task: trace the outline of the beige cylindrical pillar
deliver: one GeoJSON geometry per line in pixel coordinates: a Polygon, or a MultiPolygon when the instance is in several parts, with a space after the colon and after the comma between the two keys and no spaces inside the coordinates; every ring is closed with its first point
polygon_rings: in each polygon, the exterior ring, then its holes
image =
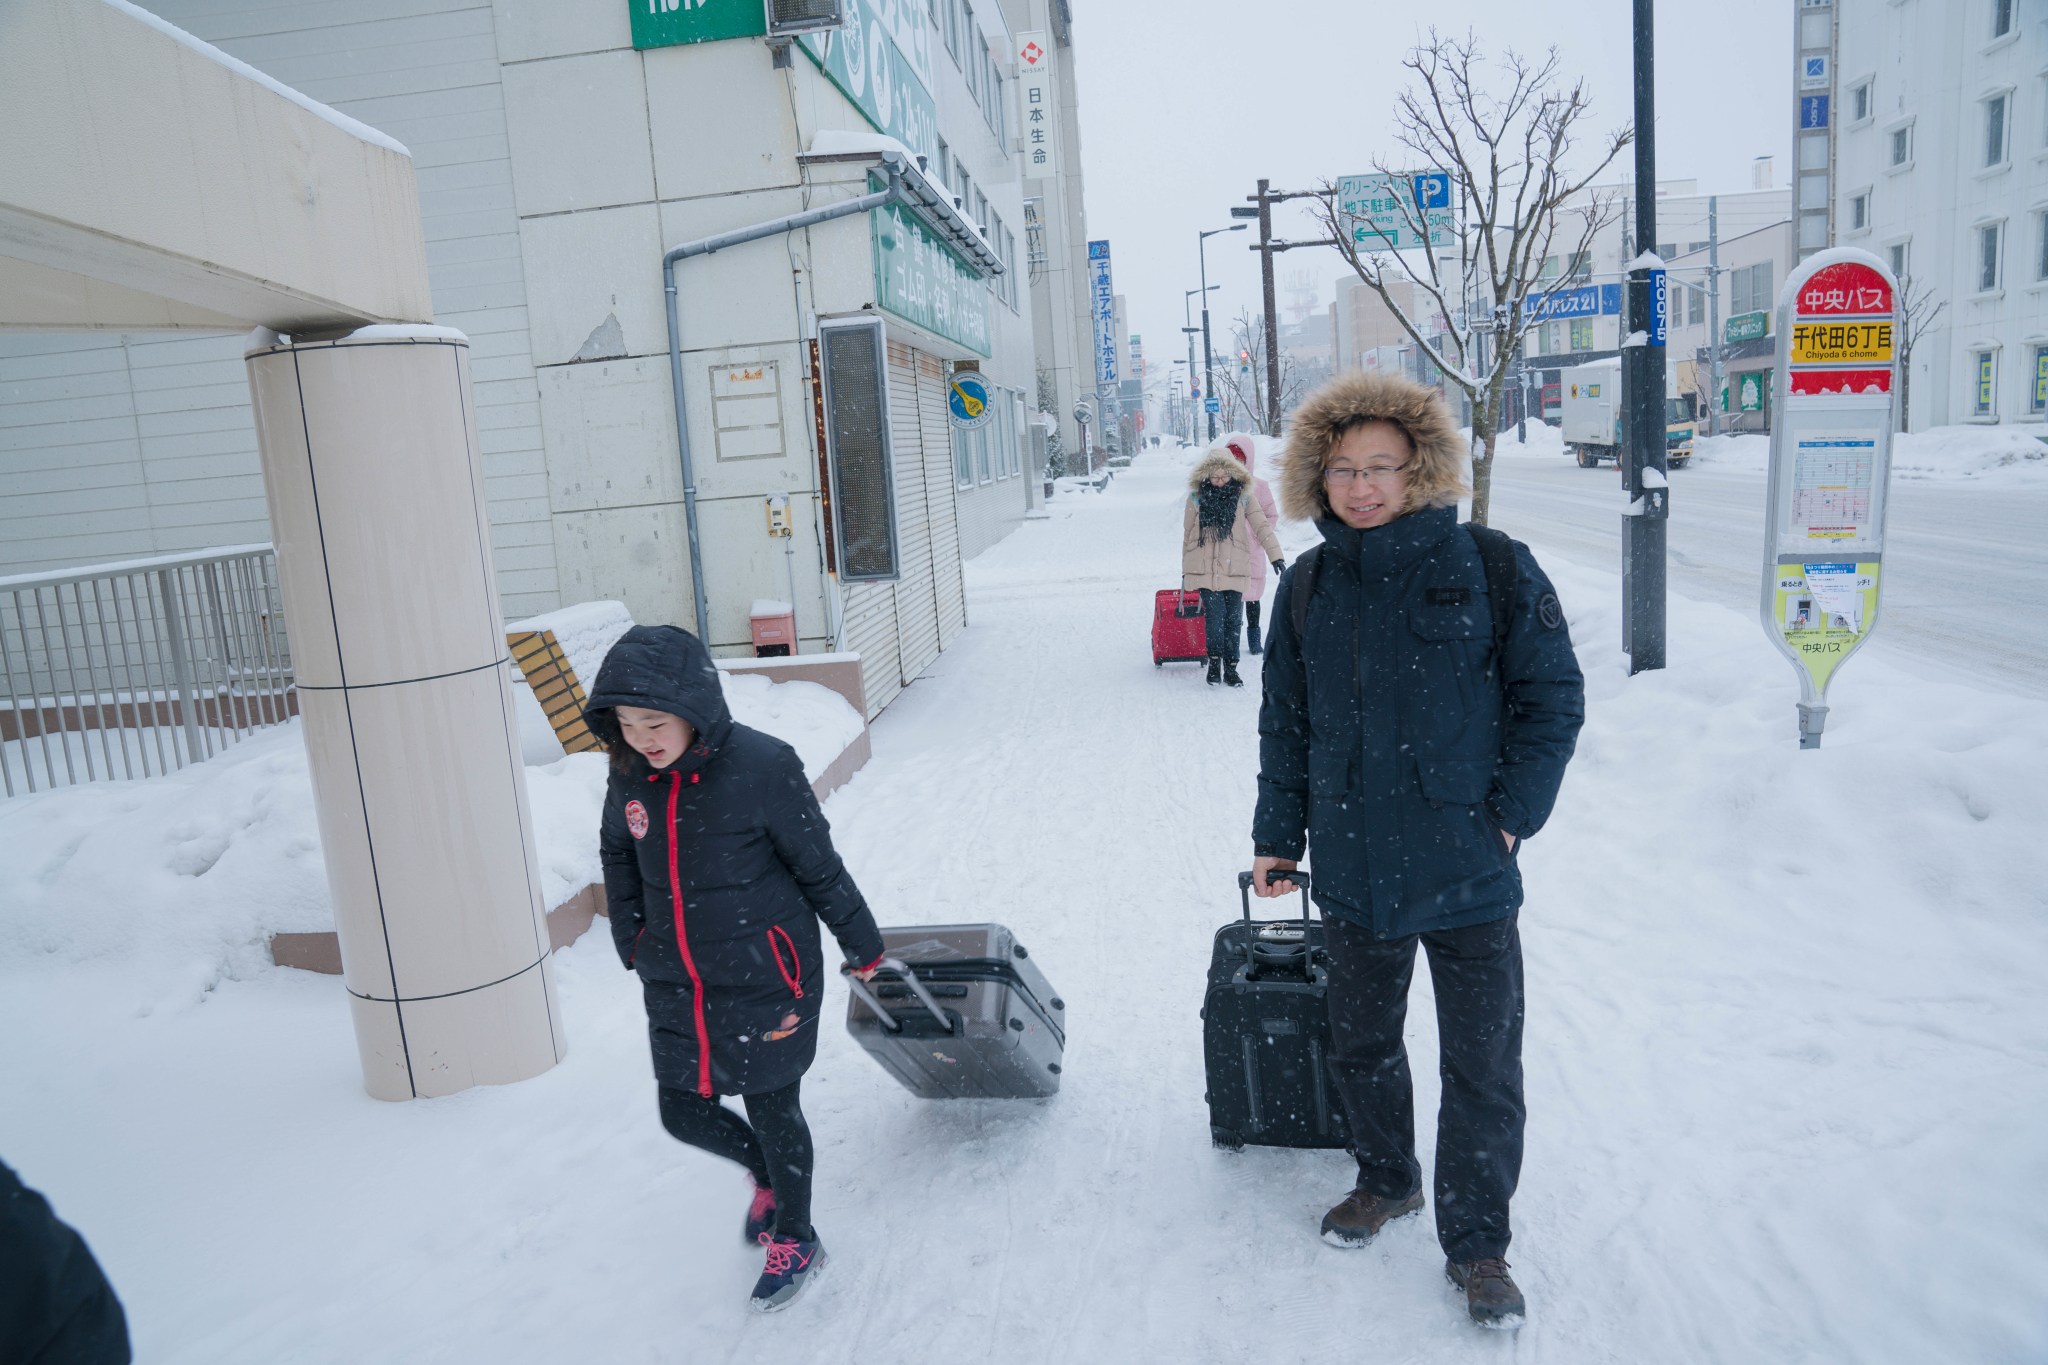
{"type": "Polygon", "coordinates": [[[339,340],[258,346],[246,355],[291,652],[346,983],[368,1092],[379,1099],[406,1099],[525,1079],[546,1071],[565,1054],[494,572],[466,338],[448,328],[367,327],[339,340]]]}

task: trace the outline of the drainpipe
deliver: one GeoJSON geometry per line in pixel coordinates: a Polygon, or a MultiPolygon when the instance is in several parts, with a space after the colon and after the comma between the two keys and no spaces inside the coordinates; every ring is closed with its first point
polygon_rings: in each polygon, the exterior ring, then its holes
{"type": "Polygon", "coordinates": [[[687,531],[698,636],[709,646],[707,598],[704,585],[693,467],[685,405],[675,267],[678,261],[885,206],[893,202],[911,202],[903,191],[902,166],[893,157],[885,159],[889,184],[884,190],[680,245],[667,252],[662,261],[674,402],[685,503],[687,531]]]}

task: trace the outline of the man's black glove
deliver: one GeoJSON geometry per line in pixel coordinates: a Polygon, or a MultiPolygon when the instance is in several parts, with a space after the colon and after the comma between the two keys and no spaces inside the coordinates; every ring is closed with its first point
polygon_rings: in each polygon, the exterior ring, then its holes
{"type": "Polygon", "coordinates": [[[1276,559],[1271,562],[1276,574],[1284,572],[1286,567],[1284,559],[1276,559]]]}

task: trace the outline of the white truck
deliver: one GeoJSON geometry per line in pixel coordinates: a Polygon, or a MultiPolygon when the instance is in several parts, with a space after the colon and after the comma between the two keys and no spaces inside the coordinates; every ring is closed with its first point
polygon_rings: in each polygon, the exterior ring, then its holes
{"type": "MultiPolygon", "coordinates": [[[[1575,455],[1581,467],[1595,467],[1604,459],[1620,464],[1624,448],[1621,360],[1616,358],[1563,369],[1560,376],[1560,426],[1567,451],[1575,455]]],[[[1667,367],[1667,391],[1665,407],[1667,468],[1682,467],[1693,453],[1697,419],[1693,394],[1678,392],[1674,373],[1667,367]]]]}

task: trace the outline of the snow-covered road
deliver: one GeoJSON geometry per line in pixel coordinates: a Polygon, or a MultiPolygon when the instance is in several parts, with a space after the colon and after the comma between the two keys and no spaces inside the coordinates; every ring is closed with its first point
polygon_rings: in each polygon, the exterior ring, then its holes
{"type": "MultiPolygon", "coordinates": [[[[1354,1253],[1321,1244],[1316,1221],[1349,1185],[1345,1156],[1209,1146],[1197,1015],[1212,930],[1235,910],[1254,788],[1256,693],[1205,688],[1194,665],[1153,669],[1144,642],[1153,590],[1175,583],[1186,454],[1149,453],[1102,495],[1068,497],[969,565],[970,630],[877,721],[874,762],[826,805],[842,850],[885,923],[997,918],[1013,926],[1066,998],[1071,1029],[1063,1093],[1046,1102],[916,1102],[831,1024],[805,1094],[820,1153],[815,1218],[835,1258],[811,1298],[771,1319],[743,1309],[760,1255],[739,1245],[743,1177],[670,1141],[656,1124],[638,993],[599,932],[557,957],[570,1054],[554,1072],[525,1084],[394,1106],[366,1099],[337,982],[230,959],[126,951],[119,925],[152,905],[88,907],[109,929],[85,948],[44,927],[63,833],[0,804],[0,855],[50,863],[0,902],[0,1151],[86,1232],[126,1299],[143,1359],[168,1365],[301,1362],[1406,1361],[2021,1362],[2048,1356],[2048,994],[2048,814],[2040,798],[2048,725],[2042,704],[1926,679],[1863,657],[1836,688],[1826,749],[1795,749],[1792,677],[1747,612],[1675,599],[1671,669],[1630,680],[1616,646],[1616,580],[1530,534],[1558,583],[1588,677],[1590,718],[1552,826],[1526,847],[1529,1142],[1510,1258],[1532,1308],[1518,1335],[1479,1332],[1447,1285],[1427,1214],[1354,1253]]],[[[1427,973],[1418,971],[1409,1032],[1428,1165],[1437,1057],[1427,973]]],[[[536,818],[576,820],[562,783],[536,818]]],[[[189,875],[231,874],[235,850],[189,875]]],[[[113,787],[106,819],[135,804],[113,787]]],[[[168,855],[138,838],[137,864],[168,855]]],[[[1286,527],[1290,555],[1314,533],[1286,527]]]]}
{"type": "MultiPolygon", "coordinates": [[[[1859,659],[1909,660],[1943,676],[1979,678],[2007,690],[2048,698],[2048,479],[1998,486],[1899,478],[1890,485],[1884,602],[1878,631],[1859,659]]],[[[1668,570],[1671,591],[1756,615],[1766,489],[1762,472],[1707,467],[1673,471],[1668,570]]],[[[1614,469],[1584,470],[1562,457],[1497,460],[1492,522],[1520,538],[1538,540],[1566,559],[1592,568],[1619,570],[1622,497],[1614,469]]]]}

